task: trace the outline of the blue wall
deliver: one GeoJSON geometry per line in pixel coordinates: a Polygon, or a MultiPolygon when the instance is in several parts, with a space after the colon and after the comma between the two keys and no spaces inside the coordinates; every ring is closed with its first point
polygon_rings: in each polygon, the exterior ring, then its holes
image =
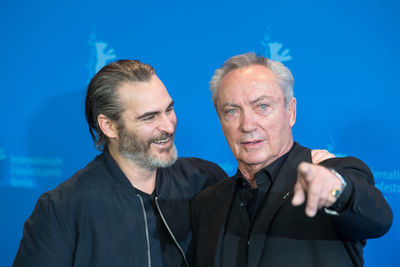
{"type": "Polygon", "coordinates": [[[0,68],[1,77],[0,102],[1,125],[0,138],[0,266],[10,266],[18,247],[24,222],[30,214],[40,194],[54,187],[88,162],[98,153],[93,147],[84,117],[84,104],[85,88],[96,71],[109,61],[124,58],[139,59],[154,66],[176,103],[175,107],[178,118],[177,143],[180,156],[196,156],[217,162],[231,175],[237,167],[224,138],[210,100],[208,82],[214,71],[229,57],[243,52],[254,51],[285,63],[293,72],[295,79],[295,95],[298,101],[298,117],[294,129],[295,139],[304,145],[314,148],[325,148],[338,155],[353,155],[365,161],[375,173],[376,182],[393,208],[395,219],[391,230],[383,238],[368,241],[365,251],[366,266],[400,266],[397,245],[400,235],[399,213],[400,209],[400,177],[399,152],[400,121],[398,107],[400,96],[398,79],[400,56],[399,48],[400,4],[396,1],[383,0],[297,1],[282,0],[278,1],[141,1],[22,1],[0,2],[0,49],[2,57],[0,68]]]}

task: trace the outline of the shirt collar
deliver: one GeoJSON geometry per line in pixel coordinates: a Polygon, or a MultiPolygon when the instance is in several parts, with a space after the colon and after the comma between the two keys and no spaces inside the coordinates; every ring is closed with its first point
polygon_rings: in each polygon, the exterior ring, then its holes
{"type": "MultiPolygon", "coordinates": [[[[264,186],[262,186],[266,181],[266,179],[270,179],[270,180],[272,184],[275,180],[283,164],[286,160],[288,156],[295,146],[295,142],[294,142],[290,150],[285,154],[267,166],[256,173],[256,183],[258,188],[262,188],[264,186]]],[[[246,183],[249,187],[249,185],[247,181],[243,176],[239,169],[238,168],[237,173],[231,178],[238,180],[237,183],[243,185],[243,187],[246,183]]]]}

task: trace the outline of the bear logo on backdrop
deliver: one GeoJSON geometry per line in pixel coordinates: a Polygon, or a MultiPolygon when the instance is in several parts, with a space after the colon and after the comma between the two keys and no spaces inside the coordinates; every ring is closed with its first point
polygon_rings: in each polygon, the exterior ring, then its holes
{"type": "Polygon", "coordinates": [[[266,31],[264,34],[264,38],[261,42],[261,43],[264,48],[264,56],[271,59],[275,61],[283,62],[292,60],[289,49],[283,49],[285,50],[281,51],[283,44],[278,42],[272,42],[270,41],[271,37],[271,31],[269,27],[267,27],[266,31]]]}
{"type": "Polygon", "coordinates": [[[116,55],[113,48],[108,48],[108,43],[103,41],[100,41],[96,40],[96,34],[92,33],[88,42],[91,48],[91,55],[89,63],[88,62],[87,67],[89,71],[89,77],[93,77],[98,71],[110,61],[116,58],[116,55]]]}

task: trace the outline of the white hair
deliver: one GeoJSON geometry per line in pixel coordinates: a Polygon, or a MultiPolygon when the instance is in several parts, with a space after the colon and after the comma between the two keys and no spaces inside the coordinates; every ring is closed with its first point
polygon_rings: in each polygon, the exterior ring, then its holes
{"type": "Polygon", "coordinates": [[[233,70],[245,67],[252,65],[261,65],[266,67],[275,74],[278,80],[278,83],[283,92],[285,101],[285,106],[287,110],[290,102],[294,95],[293,90],[294,80],[291,71],[280,62],[271,60],[266,58],[262,56],[258,56],[253,52],[247,53],[231,57],[231,58],[224,62],[223,66],[215,71],[213,76],[210,81],[210,88],[212,95],[212,100],[215,108],[217,109],[217,93],[218,87],[222,78],[228,73],[233,70]]]}

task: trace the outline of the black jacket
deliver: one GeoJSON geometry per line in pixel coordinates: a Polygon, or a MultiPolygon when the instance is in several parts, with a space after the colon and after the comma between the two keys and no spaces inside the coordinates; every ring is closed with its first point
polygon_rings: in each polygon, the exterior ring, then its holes
{"type": "MultiPolygon", "coordinates": [[[[83,169],[53,190],[41,195],[32,214],[24,225],[23,236],[13,266],[18,267],[24,266],[28,267],[99,266],[149,266],[150,253],[149,246],[153,233],[148,232],[145,208],[143,204],[143,198],[133,187],[109,153],[106,152],[96,158],[83,169]]],[[[185,264],[184,254],[188,248],[191,238],[189,207],[189,200],[204,188],[227,176],[222,169],[212,163],[197,158],[179,158],[172,167],[159,169],[157,173],[155,206],[153,211],[168,224],[160,223],[158,233],[161,240],[161,250],[163,266],[177,267],[185,264]],[[169,230],[173,233],[174,237],[170,235],[169,230]]]]}
{"type": "MultiPolygon", "coordinates": [[[[311,162],[311,154],[309,149],[295,144],[281,168],[271,188],[263,207],[253,223],[248,241],[247,267],[265,266],[278,267],[291,266],[318,267],[363,266],[363,248],[365,244],[365,239],[382,236],[390,227],[393,217],[392,212],[381,193],[375,188],[372,173],[364,163],[355,158],[333,158],[325,161],[320,164],[335,169],[340,173],[352,184],[353,190],[348,204],[339,216],[332,216],[320,210],[314,218],[310,218],[305,215],[305,205],[294,207],[291,203],[294,187],[297,177],[297,165],[303,161],[311,162]]],[[[193,217],[194,249],[195,261],[198,267],[220,267],[222,239],[225,231],[225,227],[234,195],[235,179],[226,179],[206,189],[193,199],[192,208],[193,217]]]]}

